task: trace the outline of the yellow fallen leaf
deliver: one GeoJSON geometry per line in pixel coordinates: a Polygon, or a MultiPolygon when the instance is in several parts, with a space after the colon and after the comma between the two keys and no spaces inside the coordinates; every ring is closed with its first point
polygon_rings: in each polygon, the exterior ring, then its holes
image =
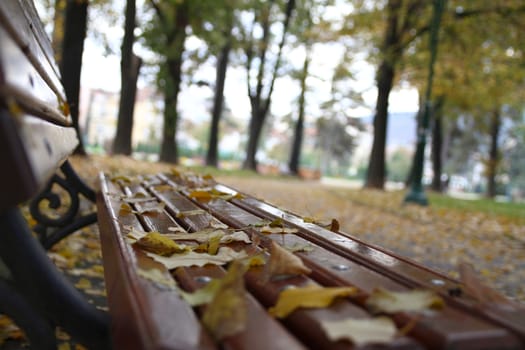
{"type": "Polygon", "coordinates": [[[376,288],[367,299],[366,304],[369,309],[374,313],[379,312],[393,313],[400,312],[407,312],[422,311],[431,308],[438,309],[444,307],[444,301],[437,295],[434,292],[425,290],[415,290],[404,292],[394,292],[386,290],[382,288],[376,288]]]}
{"type": "Polygon", "coordinates": [[[327,307],[332,303],[335,298],[349,296],[357,293],[357,289],[353,287],[326,287],[311,285],[300,288],[292,288],[283,290],[280,294],[277,302],[275,306],[269,309],[270,314],[278,318],[284,318],[294,311],[298,308],[322,308],[327,307]]]}
{"type": "Polygon", "coordinates": [[[283,248],[273,241],[270,248],[270,258],[268,263],[266,264],[266,268],[264,272],[264,279],[269,281],[273,276],[284,275],[293,275],[308,274],[312,271],[303,264],[302,260],[297,256],[283,248]]]}
{"type": "Polygon", "coordinates": [[[216,255],[212,255],[205,253],[197,253],[192,251],[182,254],[175,254],[169,257],[165,257],[160,255],[147,252],[147,255],[153,258],[154,260],[163,264],[170,270],[182,266],[204,266],[208,264],[217,265],[223,265],[231,261],[239,259],[243,259],[247,257],[246,251],[242,250],[238,252],[228,247],[220,247],[216,255]]]}
{"type": "Polygon", "coordinates": [[[299,229],[293,228],[281,227],[277,226],[273,227],[269,226],[264,226],[260,228],[260,232],[262,233],[269,234],[275,234],[273,233],[282,234],[297,233],[299,229]]]}
{"type": "Polygon", "coordinates": [[[247,318],[247,308],[246,295],[243,276],[247,269],[247,265],[235,260],[230,266],[225,276],[220,280],[220,284],[217,291],[205,311],[202,320],[203,323],[217,341],[225,337],[233,335],[242,331],[246,328],[247,318]]]}
{"type": "Polygon", "coordinates": [[[168,273],[164,271],[164,272],[156,268],[149,269],[137,268],[137,275],[145,279],[155,283],[155,284],[163,287],[163,289],[167,289],[172,290],[176,288],[176,284],[174,279],[168,273]]]}
{"type": "Polygon", "coordinates": [[[128,215],[133,213],[134,212],[131,206],[127,203],[122,203],[119,210],[119,215],[122,216],[128,215]]]}
{"type": "Polygon", "coordinates": [[[395,337],[397,330],[395,323],[390,318],[384,317],[376,317],[378,318],[366,319],[346,319],[339,321],[322,321],[321,326],[330,340],[335,341],[346,339],[352,341],[354,345],[359,346],[365,345],[371,343],[390,343],[395,337]]]}
{"type": "Polygon", "coordinates": [[[213,279],[203,287],[191,293],[186,292],[182,290],[178,291],[183,299],[192,306],[198,306],[210,303],[213,299],[217,292],[220,286],[220,279],[213,279]]]}
{"type": "Polygon", "coordinates": [[[92,285],[90,280],[86,278],[81,278],[75,285],[76,288],[81,289],[88,289],[92,288],[92,285]]]}
{"type": "Polygon", "coordinates": [[[148,252],[154,253],[163,256],[170,256],[175,253],[179,253],[187,251],[187,247],[179,245],[172,240],[161,234],[157,232],[149,232],[143,237],[138,240],[135,244],[139,247],[148,252]]]}
{"type": "Polygon", "coordinates": [[[195,210],[191,210],[178,212],[176,215],[177,218],[182,218],[191,216],[207,214],[205,213],[207,212],[201,209],[197,209],[195,210]]]}
{"type": "Polygon", "coordinates": [[[300,244],[298,243],[291,246],[286,246],[283,248],[292,253],[297,252],[310,252],[314,250],[314,248],[312,245],[308,244],[300,244]]]}
{"type": "Polygon", "coordinates": [[[189,198],[197,199],[199,201],[208,201],[212,199],[213,198],[212,194],[208,191],[198,190],[194,190],[189,193],[189,198]]]}

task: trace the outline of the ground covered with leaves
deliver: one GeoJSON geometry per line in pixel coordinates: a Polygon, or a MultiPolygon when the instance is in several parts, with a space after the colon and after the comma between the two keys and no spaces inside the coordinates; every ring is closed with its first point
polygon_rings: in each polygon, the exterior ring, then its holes
{"type": "MultiPolygon", "coordinates": [[[[340,224],[341,230],[364,241],[374,244],[457,278],[459,262],[471,263],[485,282],[490,286],[515,300],[525,303],[525,215],[508,215],[489,210],[463,209],[453,206],[439,205],[424,207],[402,204],[404,193],[400,191],[390,192],[345,188],[325,185],[317,181],[305,181],[288,177],[267,177],[241,172],[213,172],[214,177],[219,181],[300,215],[327,221],[336,218],[340,224]]],[[[106,309],[100,248],[97,226],[93,225],[71,236],[54,247],[49,254],[58,266],[87,298],[99,308],[106,309]]],[[[136,161],[126,157],[106,157],[92,156],[88,158],[73,158],[73,165],[86,181],[96,188],[98,172],[130,175],[162,172],[171,170],[171,165],[136,161]]],[[[0,318],[0,339],[4,344],[1,349],[24,347],[23,336],[7,319],[0,318]]],[[[57,335],[61,339],[60,350],[83,348],[69,339],[68,335],[61,332],[57,335]]],[[[204,172],[213,171],[205,168],[204,172]]]]}

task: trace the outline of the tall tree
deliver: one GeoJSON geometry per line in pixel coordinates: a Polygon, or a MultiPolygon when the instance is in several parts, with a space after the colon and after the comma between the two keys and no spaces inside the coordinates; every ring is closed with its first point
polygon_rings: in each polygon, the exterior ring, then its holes
{"type": "Polygon", "coordinates": [[[79,127],[79,102],[80,80],[85,37],[86,37],[87,26],[88,0],[68,0],[67,2],[65,18],[61,60],[60,65],[60,71],[66,95],[69,105],[73,124],[77,132],[79,140],[79,145],[75,151],[76,154],[86,155],[79,127]]]}
{"type": "Polygon", "coordinates": [[[113,153],[118,154],[130,155],[132,151],[132,141],[133,119],[138,76],[142,62],[141,58],[137,56],[133,53],[133,45],[135,41],[134,31],[136,24],[136,4],[135,0],[126,0],[125,16],[124,37],[122,42],[121,51],[121,88],[118,117],[117,128],[116,134],[113,145],[113,153]]]}
{"type": "Polygon", "coordinates": [[[179,94],[181,88],[183,56],[188,27],[190,22],[190,11],[191,1],[187,0],[178,1],[156,0],[149,1],[155,11],[156,19],[152,21],[145,36],[150,47],[162,56],[157,82],[164,94],[163,129],[159,160],[172,163],[178,163],[178,150],[175,137],[177,129],[179,115],[177,110],[179,94]]]}
{"type": "Polygon", "coordinates": [[[222,9],[218,9],[220,14],[218,31],[219,30],[222,36],[218,41],[222,44],[217,56],[216,71],[216,76],[214,88],[214,97],[209,135],[208,146],[206,157],[206,165],[217,167],[218,163],[219,124],[221,119],[224,107],[224,89],[228,65],[233,43],[232,31],[234,24],[234,13],[233,4],[227,1],[222,9]]]}
{"type": "Polygon", "coordinates": [[[298,116],[295,124],[293,142],[292,141],[291,153],[288,166],[289,166],[289,170],[292,175],[299,175],[299,170],[300,158],[302,146],[305,114],[306,102],[306,95],[307,87],[306,83],[309,72],[309,67],[311,59],[310,56],[310,46],[307,46],[302,70],[300,76],[301,91],[299,96],[298,107],[298,116]]]}
{"type": "Polygon", "coordinates": [[[386,24],[382,43],[379,49],[381,56],[376,75],[376,80],[378,93],[373,124],[374,130],[372,149],[370,154],[365,186],[371,188],[383,189],[385,180],[385,154],[388,117],[388,106],[390,93],[394,85],[396,69],[408,44],[428,28],[420,23],[423,11],[427,5],[426,2],[415,0],[388,0],[386,7],[386,24]]]}
{"type": "Polygon", "coordinates": [[[275,0],[271,0],[262,4],[258,14],[256,14],[247,35],[246,56],[247,85],[251,108],[251,117],[249,122],[247,147],[245,160],[243,163],[243,169],[257,170],[257,166],[256,155],[262,130],[271,105],[271,100],[282,57],[282,53],[293,11],[295,7],[295,0],[287,0],[286,2],[281,32],[281,39],[278,45],[273,67],[274,68],[267,71],[266,66],[269,62],[269,52],[271,52],[271,19],[273,13],[279,5],[275,0]],[[262,35],[259,39],[256,33],[256,25],[262,31],[262,35]],[[252,72],[257,71],[255,79],[252,79],[252,72]],[[254,66],[258,64],[257,68],[254,66]]]}

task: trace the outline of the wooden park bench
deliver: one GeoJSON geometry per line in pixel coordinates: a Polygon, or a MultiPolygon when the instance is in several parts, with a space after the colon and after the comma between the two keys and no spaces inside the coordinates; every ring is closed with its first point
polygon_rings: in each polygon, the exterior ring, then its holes
{"type": "Polygon", "coordinates": [[[482,285],[470,273],[460,282],[379,247],[368,244],[340,231],[336,220],[322,224],[311,218],[301,217],[219,183],[210,177],[177,170],[167,174],[128,177],[120,174],[100,174],[100,190],[96,194],[97,213],[102,245],[109,314],[96,310],[69,284],[48,259],[44,250],[80,227],[97,221],[94,213],[83,214],[79,210],[81,200],[95,201],[95,192],[87,187],[68,164],[67,158],[78,143],[68,114],[66,102],[49,44],[30,0],[2,0],[0,5],[0,163],[4,168],[0,176],[0,304],[0,311],[12,317],[25,331],[33,348],[51,349],[56,346],[54,328],[59,325],[90,349],[310,349],[388,348],[399,349],[525,349],[525,312],[523,307],[497,295],[482,285]],[[34,238],[17,206],[31,199],[30,206],[40,241],[34,238]],[[54,208],[65,206],[66,210],[50,217],[42,208],[44,199],[54,208]],[[68,193],[66,200],[55,193],[58,186],[68,193]],[[341,326],[343,320],[343,339],[332,333],[341,326]]]}

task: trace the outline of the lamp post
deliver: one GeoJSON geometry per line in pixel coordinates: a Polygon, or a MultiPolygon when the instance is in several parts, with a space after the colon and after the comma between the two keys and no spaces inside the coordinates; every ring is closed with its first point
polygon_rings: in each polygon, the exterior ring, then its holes
{"type": "Polygon", "coordinates": [[[422,182],[424,163],[424,159],[426,140],[429,129],[429,124],[431,109],[431,97],[434,72],[434,66],[437,54],[438,42],[438,35],[441,19],[445,6],[446,0],[433,0],[433,14],[430,29],[430,37],[429,41],[430,55],[427,85],[425,96],[425,104],[422,119],[418,130],[416,150],[414,158],[414,167],[411,187],[404,200],[405,203],[414,203],[422,205],[428,205],[428,201],[423,188],[422,182]]]}

